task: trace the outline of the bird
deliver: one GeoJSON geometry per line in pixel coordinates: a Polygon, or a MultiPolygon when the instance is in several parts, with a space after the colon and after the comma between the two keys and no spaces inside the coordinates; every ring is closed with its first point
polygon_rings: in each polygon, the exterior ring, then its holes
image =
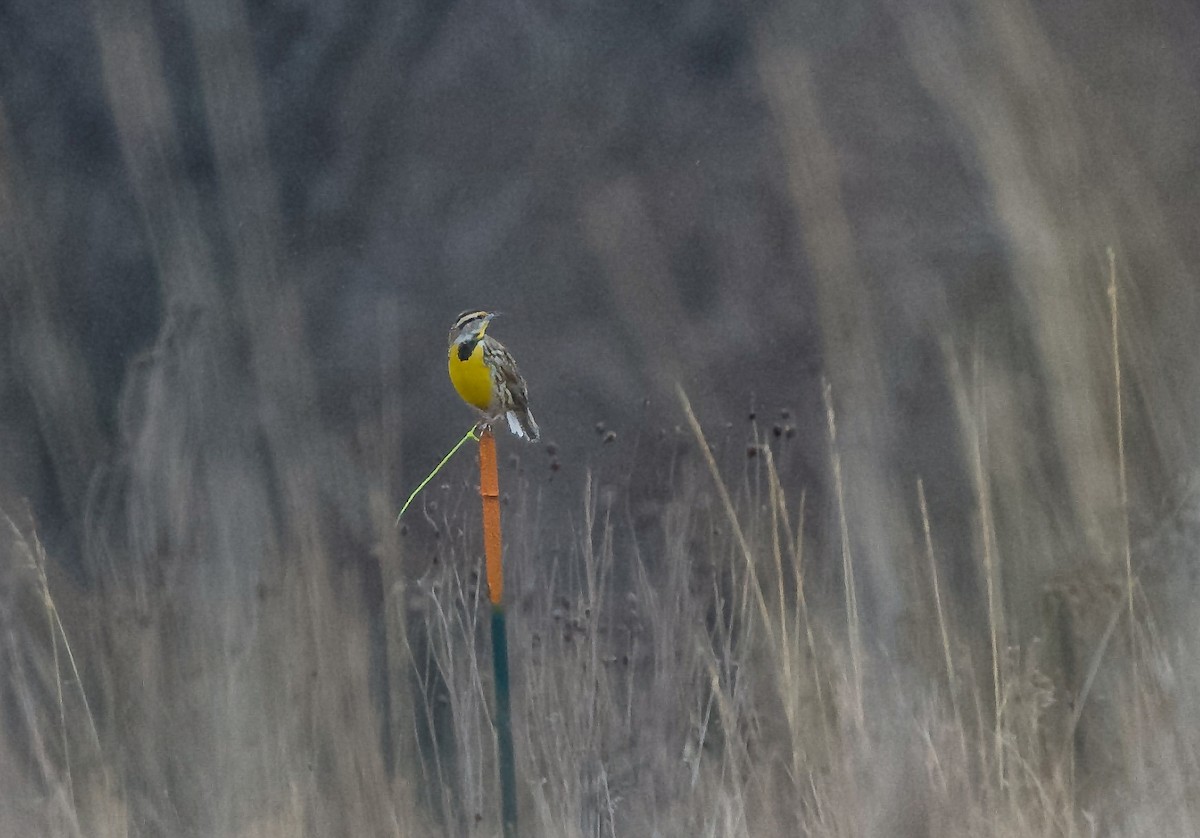
{"type": "Polygon", "coordinates": [[[527,385],[509,351],[498,341],[485,332],[497,313],[480,310],[467,310],[457,317],[449,331],[448,366],[450,379],[459,395],[468,404],[481,412],[483,424],[489,426],[501,417],[506,417],[510,433],[536,443],[540,438],[540,430],[529,408],[527,385]]]}

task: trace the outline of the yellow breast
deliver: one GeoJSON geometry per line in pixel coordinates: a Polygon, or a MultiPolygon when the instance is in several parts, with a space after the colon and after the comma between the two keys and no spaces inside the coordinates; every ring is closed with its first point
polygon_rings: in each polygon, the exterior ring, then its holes
{"type": "Polygon", "coordinates": [[[452,344],[449,349],[449,376],[460,397],[470,405],[485,411],[490,407],[492,399],[492,383],[490,370],[483,360],[483,347],[480,341],[465,361],[459,358],[459,346],[452,344]]]}

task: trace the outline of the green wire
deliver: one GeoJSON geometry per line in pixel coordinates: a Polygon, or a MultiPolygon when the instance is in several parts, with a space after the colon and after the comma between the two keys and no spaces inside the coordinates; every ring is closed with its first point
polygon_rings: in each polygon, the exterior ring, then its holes
{"type": "Polygon", "coordinates": [[[396,518],[395,525],[399,525],[400,519],[415,498],[447,463],[468,439],[479,439],[475,432],[477,426],[472,426],[463,438],[458,441],[433,470],[417,487],[410,495],[402,507],[396,518]]]}

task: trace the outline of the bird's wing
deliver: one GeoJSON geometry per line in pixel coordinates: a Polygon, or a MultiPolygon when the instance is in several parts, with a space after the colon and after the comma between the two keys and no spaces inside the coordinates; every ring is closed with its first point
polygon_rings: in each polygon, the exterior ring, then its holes
{"type": "Polygon", "coordinates": [[[521,409],[528,409],[528,394],[526,382],[520,374],[515,361],[512,356],[505,347],[493,338],[484,337],[485,351],[492,356],[495,362],[494,367],[499,373],[512,399],[512,406],[521,409]]]}

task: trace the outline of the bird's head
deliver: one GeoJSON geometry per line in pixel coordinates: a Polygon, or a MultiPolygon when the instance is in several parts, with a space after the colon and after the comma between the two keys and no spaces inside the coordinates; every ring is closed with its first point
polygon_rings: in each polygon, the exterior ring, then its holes
{"type": "Polygon", "coordinates": [[[491,320],[498,316],[498,313],[481,310],[468,310],[460,314],[456,319],[449,332],[449,342],[452,344],[478,341],[483,337],[491,320]]]}

